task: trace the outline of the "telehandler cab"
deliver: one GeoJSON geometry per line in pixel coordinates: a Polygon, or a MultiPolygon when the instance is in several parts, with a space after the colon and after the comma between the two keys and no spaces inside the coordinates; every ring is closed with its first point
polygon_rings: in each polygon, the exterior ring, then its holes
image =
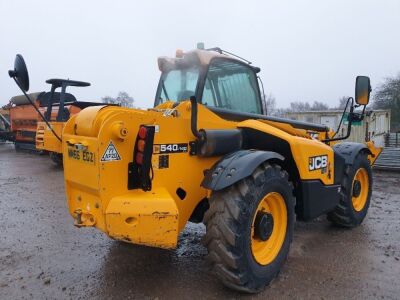
{"type": "MultiPolygon", "coordinates": [[[[161,74],[157,90],[154,108],[145,110],[108,106],[88,107],[70,118],[64,129],[62,139],[66,191],[69,209],[77,227],[96,227],[113,238],[131,243],[164,248],[177,247],[178,236],[188,221],[206,223],[206,233],[204,240],[212,270],[227,287],[246,292],[258,292],[276,276],[287,257],[292,239],[295,219],[310,220],[327,213],[330,221],[340,226],[355,227],[365,219],[370,202],[372,185],[371,166],[381,151],[371,143],[364,144],[344,142],[336,143],[343,138],[335,136],[335,132],[324,126],[268,116],[256,75],[261,70],[244,60],[218,48],[199,49],[187,52],[178,51],[175,58],[160,57],[158,63],[161,74]]],[[[369,77],[358,76],[356,82],[355,106],[350,97],[349,132],[353,120],[362,120],[364,111],[356,112],[353,108],[368,105],[370,90],[369,77]]],[[[17,69],[11,72],[18,84],[20,75],[17,69]]]]}

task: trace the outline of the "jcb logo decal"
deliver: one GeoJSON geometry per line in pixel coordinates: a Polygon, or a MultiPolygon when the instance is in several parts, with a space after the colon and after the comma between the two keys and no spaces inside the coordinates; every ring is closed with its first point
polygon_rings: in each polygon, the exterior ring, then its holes
{"type": "Polygon", "coordinates": [[[325,168],[328,166],[328,159],[327,155],[323,155],[321,156],[310,157],[309,160],[309,170],[312,171],[325,168]]]}

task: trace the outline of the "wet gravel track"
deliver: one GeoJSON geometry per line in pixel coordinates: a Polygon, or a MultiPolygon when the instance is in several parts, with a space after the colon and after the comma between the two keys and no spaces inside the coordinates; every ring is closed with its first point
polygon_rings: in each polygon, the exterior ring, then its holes
{"type": "Polygon", "coordinates": [[[15,152],[12,144],[0,144],[0,299],[192,299],[242,298],[257,299],[366,299],[400,299],[400,173],[375,172],[374,190],[369,214],[361,226],[353,230],[339,229],[333,226],[323,217],[309,223],[296,222],[294,238],[289,258],[280,275],[265,291],[257,295],[241,295],[223,287],[208,270],[204,258],[206,251],[200,241],[205,231],[204,226],[189,224],[181,235],[178,249],[170,251],[126,244],[112,240],[95,229],[77,229],[67,211],[63,183],[63,172],[50,161],[49,157],[27,152],[15,152]]]}

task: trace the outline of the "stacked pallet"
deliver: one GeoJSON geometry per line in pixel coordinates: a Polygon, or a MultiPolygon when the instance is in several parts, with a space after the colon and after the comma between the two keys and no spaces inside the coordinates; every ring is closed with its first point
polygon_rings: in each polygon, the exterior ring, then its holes
{"type": "Polygon", "coordinates": [[[374,168],[379,169],[392,170],[396,171],[400,171],[400,133],[399,132],[395,133],[391,133],[387,135],[386,139],[385,146],[381,154],[378,158],[375,163],[374,168]]]}

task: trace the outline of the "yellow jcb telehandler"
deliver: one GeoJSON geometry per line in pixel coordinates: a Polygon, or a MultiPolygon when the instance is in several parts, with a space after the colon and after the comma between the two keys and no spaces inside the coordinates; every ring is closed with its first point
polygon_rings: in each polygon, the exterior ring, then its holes
{"type": "MultiPolygon", "coordinates": [[[[165,248],[177,247],[178,236],[188,221],[206,223],[204,242],[212,269],[225,286],[245,292],[258,292],[276,276],[287,258],[293,235],[295,219],[308,221],[326,213],[331,222],[340,226],[357,227],[364,219],[370,204],[372,184],[371,166],[381,151],[372,144],[340,142],[350,134],[352,121],[362,121],[371,90],[369,77],[360,76],[356,78],[355,100],[349,97],[348,134],[343,137],[335,136],[335,132],[324,126],[268,116],[257,78],[260,70],[242,59],[218,48],[199,49],[184,53],[179,50],[174,58],[160,57],[158,63],[161,75],[157,89],[154,108],[146,110],[107,106],[85,108],[66,123],[62,138],[65,184],[69,210],[77,227],[96,227],[114,239],[136,244],[165,248]]],[[[24,83],[24,68],[17,64],[10,74],[23,89],[24,83]]]]}

